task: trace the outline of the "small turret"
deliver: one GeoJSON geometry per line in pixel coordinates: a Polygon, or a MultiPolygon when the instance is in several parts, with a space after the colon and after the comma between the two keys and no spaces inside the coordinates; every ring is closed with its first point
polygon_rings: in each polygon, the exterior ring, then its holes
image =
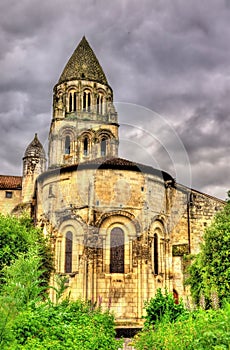
{"type": "Polygon", "coordinates": [[[34,187],[37,176],[44,172],[46,168],[46,158],[45,151],[42,145],[38,139],[37,134],[35,134],[33,141],[27,146],[23,159],[23,170],[22,193],[22,198],[24,203],[32,201],[34,191],[34,187]]]}

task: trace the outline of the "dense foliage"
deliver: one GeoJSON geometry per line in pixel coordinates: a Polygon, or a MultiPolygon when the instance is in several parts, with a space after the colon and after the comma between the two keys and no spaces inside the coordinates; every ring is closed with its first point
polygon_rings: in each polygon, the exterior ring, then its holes
{"type": "Polygon", "coordinates": [[[56,295],[55,303],[51,302],[47,293],[49,287],[45,279],[48,275],[44,271],[46,265],[45,262],[51,258],[45,255],[44,243],[40,236],[40,232],[33,228],[26,218],[17,219],[0,217],[0,230],[3,240],[1,256],[1,267],[0,310],[0,350],[24,350],[28,349],[33,350],[63,350],[68,348],[76,350],[117,350],[121,343],[115,340],[114,317],[108,311],[104,312],[90,303],[79,301],[72,302],[68,298],[59,303],[61,296],[66,287],[64,279],[60,278],[55,289],[56,295]],[[12,233],[12,243],[10,239],[12,233]]]}
{"type": "Polygon", "coordinates": [[[92,307],[91,303],[86,303],[79,301],[71,302],[66,300],[57,305],[45,303],[40,304],[33,308],[28,309],[21,313],[13,325],[13,330],[15,337],[15,349],[19,350],[22,349],[66,349],[68,348],[77,350],[88,349],[104,349],[117,350],[119,344],[115,339],[114,320],[112,315],[107,312],[103,313],[100,309],[92,307]]]}
{"type": "Polygon", "coordinates": [[[230,202],[229,200],[223,210],[217,214],[212,224],[205,232],[200,254],[193,258],[193,262],[189,269],[189,277],[187,281],[191,288],[192,295],[196,304],[202,306],[199,309],[188,312],[182,312],[180,316],[174,310],[171,299],[167,297],[163,298],[161,292],[158,292],[155,299],[151,300],[146,306],[147,316],[147,327],[137,335],[134,341],[134,345],[137,350],[153,350],[157,349],[168,350],[180,349],[181,350],[190,350],[230,349],[230,283],[230,202]],[[165,311],[165,316],[161,316],[165,311]],[[154,324],[154,331],[152,325],[152,324],[154,324]]]}
{"type": "Polygon", "coordinates": [[[20,253],[18,257],[11,265],[4,268],[2,272],[2,278],[4,282],[0,291],[0,348],[2,349],[5,342],[9,345],[7,340],[11,341],[12,333],[12,327],[19,314],[31,305],[41,302],[44,295],[43,291],[46,286],[41,286],[41,277],[43,272],[40,267],[41,265],[41,259],[37,252],[37,248],[35,247],[30,249],[27,253],[20,253]]]}
{"type": "Polygon", "coordinates": [[[187,312],[181,300],[177,305],[175,302],[173,295],[165,290],[164,294],[163,294],[161,289],[158,289],[156,294],[155,297],[150,299],[150,301],[146,302],[145,305],[146,314],[145,319],[146,319],[145,326],[155,325],[160,322],[164,320],[168,322],[171,322],[175,320],[179,317],[184,316],[188,313],[187,312]]]}
{"type": "Polygon", "coordinates": [[[189,316],[185,319],[178,319],[172,323],[165,321],[158,323],[154,330],[150,329],[144,330],[137,335],[134,340],[134,345],[136,350],[176,350],[174,349],[183,350],[228,350],[230,342],[230,304],[226,304],[223,309],[205,311],[201,309],[199,311],[191,312],[189,316]]]}
{"type": "Polygon", "coordinates": [[[8,266],[17,258],[19,253],[26,253],[30,248],[35,246],[39,247],[38,253],[41,258],[41,264],[43,268],[43,273],[42,278],[48,283],[50,276],[50,274],[53,269],[53,262],[51,250],[47,240],[44,237],[40,229],[34,227],[29,216],[25,214],[18,218],[13,216],[4,216],[0,214],[0,278],[1,276],[1,272],[4,266],[8,266]]]}
{"type": "Polygon", "coordinates": [[[230,203],[229,201],[222,211],[218,212],[211,226],[206,229],[204,236],[204,240],[201,246],[201,252],[195,258],[189,270],[190,276],[187,281],[187,284],[190,284],[192,295],[197,305],[201,302],[203,307],[217,307],[219,302],[222,304],[223,300],[230,297],[230,203]]]}

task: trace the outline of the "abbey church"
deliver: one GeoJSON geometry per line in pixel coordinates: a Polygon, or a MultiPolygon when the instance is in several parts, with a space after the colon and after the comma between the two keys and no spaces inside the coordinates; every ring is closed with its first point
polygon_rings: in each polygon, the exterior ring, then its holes
{"type": "MultiPolygon", "coordinates": [[[[119,123],[118,116],[113,103],[113,93],[101,66],[87,40],[84,36],[67,63],[53,91],[53,112],[49,136],[49,147],[47,156],[36,134],[23,155],[23,176],[10,176],[0,175],[0,210],[3,214],[19,212],[24,209],[30,210],[35,224],[43,228],[44,234],[50,236],[55,256],[55,273],[66,277],[68,288],[72,299],[81,298],[95,302],[113,311],[118,325],[140,326],[143,313],[144,301],[154,296],[158,288],[167,288],[175,296],[175,301],[182,297],[186,302],[189,292],[184,285],[185,271],[185,263],[184,255],[198,253],[205,227],[209,225],[216,212],[224,206],[224,201],[186,187],[179,183],[166,172],[118,157],[119,138],[118,133],[119,123]]],[[[55,275],[50,283],[55,283],[55,275]]]]}

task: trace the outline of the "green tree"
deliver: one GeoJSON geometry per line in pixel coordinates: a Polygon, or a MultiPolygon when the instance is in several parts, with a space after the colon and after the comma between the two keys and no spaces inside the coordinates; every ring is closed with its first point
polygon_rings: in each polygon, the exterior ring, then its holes
{"type": "Polygon", "coordinates": [[[41,259],[38,248],[35,246],[30,248],[27,253],[19,253],[18,258],[14,260],[10,266],[5,266],[2,271],[2,279],[4,282],[0,291],[0,312],[1,316],[0,321],[0,349],[4,348],[3,345],[9,345],[13,339],[12,336],[11,328],[20,312],[29,308],[37,303],[42,301],[42,293],[44,289],[47,289],[47,286],[42,286],[41,283],[43,272],[41,268],[41,259]]]}
{"type": "Polygon", "coordinates": [[[4,216],[0,214],[0,278],[2,275],[2,269],[6,266],[11,265],[14,260],[17,259],[19,253],[26,253],[31,247],[38,246],[39,248],[39,254],[41,258],[41,263],[43,271],[42,279],[48,283],[51,273],[53,269],[53,260],[51,251],[50,246],[47,239],[46,240],[40,229],[35,228],[29,216],[25,214],[18,218],[13,216],[4,216]]]}
{"type": "Polygon", "coordinates": [[[194,258],[189,270],[189,277],[186,284],[190,284],[193,298],[196,303],[205,298],[206,303],[206,307],[212,306],[219,303],[222,304],[223,300],[230,297],[230,203],[229,200],[223,210],[217,213],[211,226],[206,229],[201,247],[201,252],[194,258]]]}

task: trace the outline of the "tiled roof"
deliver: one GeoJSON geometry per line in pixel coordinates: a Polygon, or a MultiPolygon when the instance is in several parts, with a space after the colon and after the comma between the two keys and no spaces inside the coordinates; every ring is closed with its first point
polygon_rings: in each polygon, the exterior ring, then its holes
{"type": "Polygon", "coordinates": [[[82,162],[82,163],[65,166],[63,167],[50,169],[39,176],[38,181],[48,176],[52,176],[55,172],[56,174],[71,171],[78,171],[84,169],[110,169],[125,170],[137,172],[147,173],[158,176],[166,181],[170,180],[174,182],[174,179],[169,174],[164,171],[154,168],[150,166],[138,163],[133,162],[122,158],[102,158],[98,158],[88,161],[82,162]]]}
{"type": "Polygon", "coordinates": [[[67,81],[74,80],[83,80],[96,81],[103,84],[108,85],[107,79],[99,62],[88,42],[84,36],[74,52],[67,63],[60,77],[59,82],[60,83],[67,81]]]}
{"type": "Polygon", "coordinates": [[[31,143],[30,143],[26,149],[24,156],[25,157],[46,158],[45,157],[45,152],[43,147],[39,140],[38,141],[37,133],[36,133],[34,138],[31,143]]]}
{"type": "Polygon", "coordinates": [[[22,177],[20,176],[16,176],[0,175],[0,189],[21,189],[22,187],[22,177]]]}

